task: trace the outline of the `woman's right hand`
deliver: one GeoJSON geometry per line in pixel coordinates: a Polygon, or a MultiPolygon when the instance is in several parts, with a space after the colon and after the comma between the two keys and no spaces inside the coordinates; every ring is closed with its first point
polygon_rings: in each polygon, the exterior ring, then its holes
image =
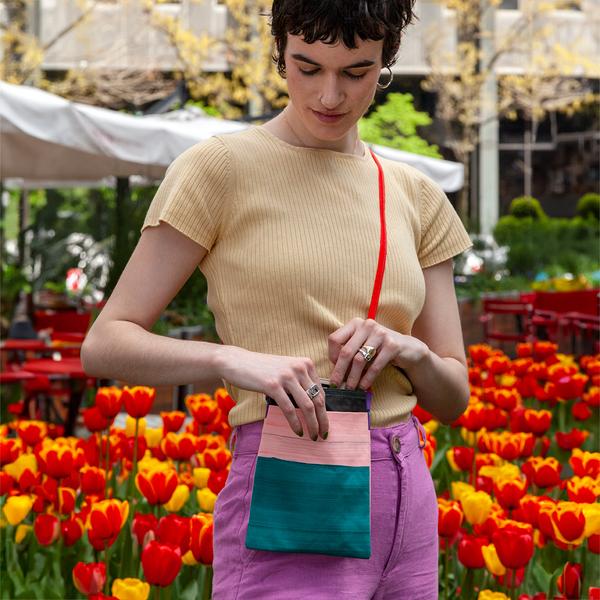
{"type": "Polygon", "coordinates": [[[319,434],[323,437],[329,432],[329,425],[325,402],[325,394],[315,367],[310,358],[273,355],[254,352],[233,346],[221,346],[218,351],[217,368],[220,377],[239,388],[263,393],[273,399],[281,409],[291,428],[298,436],[304,435],[302,424],[288,395],[291,395],[302,412],[312,440],[316,441],[319,434]],[[318,384],[320,390],[319,394],[311,400],[306,391],[314,384],[318,384]]]}

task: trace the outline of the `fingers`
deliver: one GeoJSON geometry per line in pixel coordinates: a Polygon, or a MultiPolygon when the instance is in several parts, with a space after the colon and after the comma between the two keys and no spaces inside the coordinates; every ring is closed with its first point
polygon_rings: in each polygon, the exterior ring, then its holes
{"type": "Polygon", "coordinates": [[[326,408],[325,397],[325,393],[321,385],[319,376],[313,363],[311,362],[308,369],[309,379],[311,383],[315,382],[319,384],[320,390],[319,399],[322,399],[322,404],[315,404],[316,408],[316,417],[319,424],[319,433],[323,439],[326,439],[329,431],[329,421],[326,408]]]}
{"type": "MultiPolygon", "coordinates": [[[[289,390],[298,406],[302,411],[308,429],[309,435],[313,441],[317,441],[320,429],[322,431],[320,423],[327,420],[325,413],[325,404],[324,395],[321,390],[317,396],[311,400],[304,387],[295,381],[290,383],[290,388],[289,390]]],[[[310,387],[314,383],[308,383],[307,388],[310,387]]]]}
{"type": "Polygon", "coordinates": [[[284,416],[287,420],[291,428],[298,436],[302,436],[304,432],[303,427],[295,408],[287,394],[283,388],[279,388],[276,392],[274,391],[269,394],[271,398],[272,398],[276,401],[284,416]]]}
{"type": "Polygon", "coordinates": [[[370,386],[364,384],[363,379],[366,374],[370,372],[374,365],[374,359],[367,361],[363,355],[359,351],[362,346],[371,346],[378,350],[378,354],[374,355],[376,359],[379,355],[379,350],[383,345],[383,339],[379,336],[375,337],[371,336],[363,342],[361,337],[354,336],[347,344],[354,352],[350,366],[350,370],[346,380],[346,384],[349,389],[354,389],[360,385],[364,390],[370,386]]]}

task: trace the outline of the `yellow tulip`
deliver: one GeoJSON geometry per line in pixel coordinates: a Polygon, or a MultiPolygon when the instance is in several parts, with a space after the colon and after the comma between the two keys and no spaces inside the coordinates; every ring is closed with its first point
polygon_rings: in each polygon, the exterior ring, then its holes
{"type": "Polygon", "coordinates": [[[502,593],[486,589],[480,591],[477,600],[510,600],[509,597],[502,593]]]}
{"type": "Polygon", "coordinates": [[[147,444],[148,448],[153,448],[158,447],[163,437],[163,428],[148,428],[145,432],[145,437],[147,444]]]}
{"type": "Polygon", "coordinates": [[[193,566],[198,564],[193,555],[192,551],[188,549],[188,552],[183,556],[182,557],[182,563],[188,566],[193,566]]]}
{"type": "Polygon", "coordinates": [[[112,595],[121,600],[147,600],[150,592],[150,585],[147,583],[135,578],[127,578],[123,579],[115,579],[112,586],[112,595]]]}
{"type": "Polygon", "coordinates": [[[29,470],[35,475],[38,471],[38,467],[35,455],[31,454],[21,454],[13,463],[7,464],[4,468],[5,472],[12,476],[17,482],[25,470],[29,470]]]}
{"type": "Polygon", "coordinates": [[[431,420],[424,424],[423,427],[425,428],[426,432],[432,435],[435,433],[439,426],[439,422],[435,419],[431,419],[431,420]]]}
{"type": "Polygon", "coordinates": [[[452,497],[456,500],[460,501],[463,494],[468,493],[474,492],[475,488],[471,485],[464,482],[458,481],[451,481],[451,489],[452,497]]]}
{"type": "Polygon", "coordinates": [[[492,575],[503,576],[506,572],[506,568],[502,564],[499,559],[494,545],[492,544],[482,546],[482,553],[485,563],[487,569],[492,575]]]}
{"type": "MultiPolygon", "coordinates": [[[[133,437],[135,434],[135,421],[137,420],[127,415],[125,427],[125,432],[128,437],[133,437]]],[[[139,418],[138,431],[138,436],[144,436],[146,429],[146,418],[139,418]]]]}
{"type": "Polygon", "coordinates": [[[203,467],[193,468],[193,477],[194,485],[199,488],[203,488],[207,487],[208,478],[209,478],[211,471],[209,468],[203,467]]]}
{"type": "Polygon", "coordinates": [[[483,465],[479,471],[479,475],[489,477],[495,481],[499,481],[519,479],[521,478],[521,473],[518,466],[510,463],[499,466],[483,465]]]}
{"type": "Polygon", "coordinates": [[[600,504],[596,503],[589,504],[585,503],[581,505],[585,520],[584,537],[587,538],[593,535],[600,533],[600,504]]]}
{"type": "Polygon", "coordinates": [[[14,526],[18,524],[25,519],[31,510],[33,505],[32,499],[28,496],[21,495],[23,496],[12,496],[8,498],[3,508],[4,515],[9,523],[14,526]]]}
{"type": "Polygon", "coordinates": [[[197,500],[200,507],[202,511],[207,512],[213,512],[217,496],[207,487],[197,491],[197,500]]]}
{"type": "Polygon", "coordinates": [[[179,512],[189,499],[190,493],[188,486],[184,484],[178,484],[170,500],[162,506],[169,512],[179,512]]]}
{"type": "Polygon", "coordinates": [[[25,538],[32,529],[32,525],[20,524],[17,527],[15,534],[15,540],[16,544],[20,544],[25,538]]]}
{"type": "Polygon", "coordinates": [[[492,506],[492,499],[486,492],[482,491],[475,491],[477,492],[465,493],[462,494],[460,500],[466,520],[472,525],[479,524],[484,522],[490,514],[492,506]]]}
{"type": "Polygon", "coordinates": [[[477,438],[475,432],[472,432],[463,427],[462,427],[460,431],[461,436],[464,441],[470,446],[474,446],[476,442],[477,438]]]}

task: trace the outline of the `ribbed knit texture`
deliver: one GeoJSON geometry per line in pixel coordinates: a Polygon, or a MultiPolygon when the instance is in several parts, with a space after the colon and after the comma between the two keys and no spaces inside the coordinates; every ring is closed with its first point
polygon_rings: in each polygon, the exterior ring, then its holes
{"type": "MultiPolygon", "coordinates": [[[[148,211],[142,230],[165,221],[210,251],[199,266],[208,281],[208,304],[214,315],[218,334],[223,343],[262,353],[311,357],[321,378],[329,378],[332,367],[327,354],[327,336],[356,316],[366,318],[377,264],[380,231],[377,168],[369,152],[362,157],[329,150],[296,147],[281,140],[260,126],[242,132],[218,136],[189,148],[172,163],[148,211]]],[[[424,303],[425,288],[422,270],[456,255],[472,245],[468,235],[444,192],[429,178],[407,165],[380,158],[386,181],[387,262],[376,320],[386,327],[408,335],[424,303]]],[[[417,402],[408,379],[390,365],[383,370],[372,388],[371,427],[387,427],[405,420],[417,402]]],[[[236,405],[228,415],[231,427],[263,419],[267,413],[264,395],[239,389],[224,382],[236,405]]]]}

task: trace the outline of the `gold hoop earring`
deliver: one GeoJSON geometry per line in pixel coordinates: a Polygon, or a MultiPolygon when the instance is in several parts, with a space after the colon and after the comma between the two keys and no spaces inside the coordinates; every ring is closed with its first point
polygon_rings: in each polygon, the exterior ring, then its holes
{"type": "Polygon", "coordinates": [[[392,81],[393,81],[394,75],[390,67],[388,67],[390,66],[386,67],[389,72],[390,76],[387,82],[384,84],[377,83],[377,88],[381,90],[386,89],[391,85],[392,81]]]}

